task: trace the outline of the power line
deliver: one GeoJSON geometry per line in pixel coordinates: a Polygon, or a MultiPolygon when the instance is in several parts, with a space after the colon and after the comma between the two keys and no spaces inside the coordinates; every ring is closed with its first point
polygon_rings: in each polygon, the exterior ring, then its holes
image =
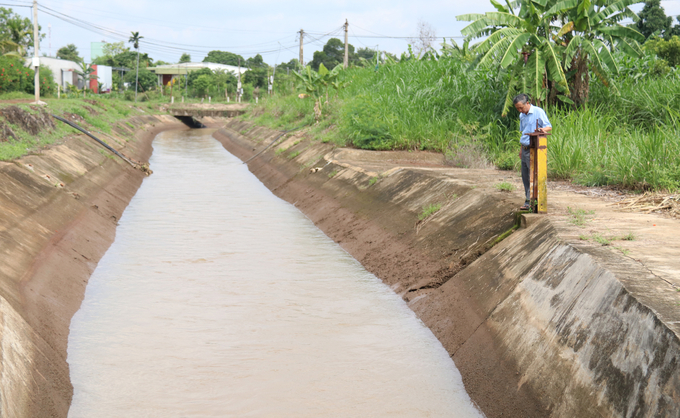
{"type": "MultiPolygon", "coordinates": [[[[156,40],[152,38],[144,38],[143,44],[145,50],[168,53],[169,52],[187,52],[206,53],[211,50],[234,49],[234,46],[212,46],[172,43],[156,40]]],[[[41,11],[80,28],[106,36],[109,36],[126,41],[130,38],[128,34],[114,30],[90,23],[43,6],[40,6],[41,11]]],[[[263,51],[259,50],[235,51],[244,54],[254,53],[267,54],[279,51],[272,43],[279,41],[269,41],[264,43],[250,45],[246,45],[236,48],[248,48],[258,46],[270,45],[277,49],[271,49],[263,51]]]]}

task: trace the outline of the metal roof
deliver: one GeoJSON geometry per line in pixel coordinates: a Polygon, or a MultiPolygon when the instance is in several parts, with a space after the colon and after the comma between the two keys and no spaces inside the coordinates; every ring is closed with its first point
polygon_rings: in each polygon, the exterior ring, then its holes
{"type": "MultiPolygon", "coordinates": [[[[192,71],[198,70],[204,68],[208,68],[214,71],[220,69],[238,75],[239,67],[235,66],[216,63],[202,62],[198,62],[194,63],[171,64],[147,68],[157,74],[163,74],[182,75],[192,71]]],[[[248,69],[244,67],[240,67],[240,72],[243,73],[248,69]]]]}

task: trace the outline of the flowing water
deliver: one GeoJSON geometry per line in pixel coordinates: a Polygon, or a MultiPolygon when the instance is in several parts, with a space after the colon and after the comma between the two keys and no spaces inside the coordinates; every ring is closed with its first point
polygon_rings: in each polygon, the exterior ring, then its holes
{"type": "Polygon", "coordinates": [[[146,179],[119,222],[116,239],[90,279],[82,307],[72,320],[68,353],[74,395],[69,418],[147,417],[481,417],[466,394],[459,374],[444,348],[399,297],[319,230],[293,206],[276,197],[214,139],[209,130],[165,132],[156,137],[151,164],[154,174],[146,179]]]}

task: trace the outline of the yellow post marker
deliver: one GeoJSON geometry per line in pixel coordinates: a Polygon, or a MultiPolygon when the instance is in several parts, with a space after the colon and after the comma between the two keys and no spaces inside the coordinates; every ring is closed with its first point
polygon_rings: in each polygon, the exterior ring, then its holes
{"type": "Polygon", "coordinates": [[[537,137],[536,161],[537,183],[537,213],[547,213],[547,136],[543,135],[537,137]]]}
{"type": "Polygon", "coordinates": [[[530,166],[532,170],[530,177],[532,180],[532,189],[531,202],[533,213],[547,213],[547,136],[551,133],[538,132],[538,124],[535,132],[527,134],[531,139],[531,161],[530,166]]]}

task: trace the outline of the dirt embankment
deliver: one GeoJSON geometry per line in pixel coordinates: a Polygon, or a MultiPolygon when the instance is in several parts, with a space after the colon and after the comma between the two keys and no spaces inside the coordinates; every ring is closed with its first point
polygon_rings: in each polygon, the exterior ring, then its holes
{"type": "MultiPolygon", "coordinates": [[[[117,221],[140,185],[145,175],[116,157],[84,135],[73,135],[62,143],[10,162],[0,162],[0,316],[1,371],[0,386],[0,415],[4,417],[66,417],[73,393],[66,356],[70,320],[81,304],[88,279],[99,261],[114,239],[117,221]]],[[[145,162],[151,154],[151,141],[161,130],[185,128],[183,124],[168,116],[141,116],[116,124],[111,135],[100,136],[128,156],[145,162]]],[[[48,116],[46,123],[53,123],[48,116]]]]}
{"type": "MultiPolygon", "coordinates": [[[[515,182],[513,174],[487,170],[460,170],[445,167],[437,154],[416,157],[410,153],[387,153],[337,149],[327,144],[311,143],[300,133],[290,136],[248,163],[251,171],[278,196],[294,204],[319,227],[404,298],[447,349],[461,373],[468,393],[488,417],[680,417],[680,324],[678,310],[680,295],[669,281],[652,273],[648,267],[625,255],[579,244],[559,217],[527,216],[524,227],[501,240],[515,224],[515,210],[523,200],[519,195],[500,192],[494,185],[506,181],[515,182]]],[[[279,133],[236,120],[214,135],[231,152],[245,161],[263,149],[279,133]]]]}

